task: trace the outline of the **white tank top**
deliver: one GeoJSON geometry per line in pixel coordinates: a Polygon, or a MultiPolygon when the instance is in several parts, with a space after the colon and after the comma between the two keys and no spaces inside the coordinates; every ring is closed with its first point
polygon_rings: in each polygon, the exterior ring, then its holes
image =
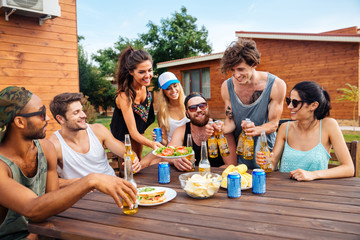
{"type": "Polygon", "coordinates": [[[114,171],[111,167],[108,162],[107,156],[102,145],[88,124],[86,129],[89,139],[90,146],[90,150],[85,154],[79,153],[73,150],[65,141],[59,132],[60,131],[56,131],[55,134],[59,140],[61,145],[62,154],[63,162],[63,169],[57,166],[58,173],[61,178],[66,179],[78,178],[83,177],[91,173],[100,173],[109,175],[116,176],[114,171]]]}
{"type": "Polygon", "coordinates": [[[182,119],[180,120],[176,120],[172,119],[169,115],[168,119],[170,127],[169,131],[167,133],[168,143],[169,143],[174,132],[176,128],[177,128],[184,125],[188,122],[190,121],[186,116],[182,119]]]}

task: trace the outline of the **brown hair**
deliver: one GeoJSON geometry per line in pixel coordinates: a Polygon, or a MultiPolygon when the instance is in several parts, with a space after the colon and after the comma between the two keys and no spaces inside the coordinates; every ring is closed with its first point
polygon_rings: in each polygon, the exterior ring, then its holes
{"type": "Polygon", "coordinates": [[[80,93],[70,93],[66,92],[68,93],[64,93],[56,95],[50,104],[50,110],[55,120],[59,123],[59,122],[56,118],[57,115],[59,115],[65,118],[66,120],[66,115],[65,117],[68,107],[68,105],[72,103],[77,101],[81,101],[82,97],[80,93]]]}
{"type": "Polygon", "coordinates": [[[152,62],[152,58],[150,54],[144,50],[136,50],[129,45],[127,48],[122,51],[118,61],[117,78],[118,88],[118,92],[124,92],[128,96],[129,102],[133,102],[136,96],[136,92],[132,86],[133,80],[133,76],[129,73],[136,69],[137,65],[141,63],[148,60],[152,62]]]}
{"type": "Polygon", "coordinates": [[[239,41],[235,41],[231,43],[225,51],[223,56],[221,60],[221,69],[223,73],[227,73],[230,69],[238,65],[244,61],[248,65],[252,67],[257,65],[260,64],[260,57],[261,55],[258,50],[257,50],[255,41],[248,39],[244,38],[240,38],[239,41]]]}

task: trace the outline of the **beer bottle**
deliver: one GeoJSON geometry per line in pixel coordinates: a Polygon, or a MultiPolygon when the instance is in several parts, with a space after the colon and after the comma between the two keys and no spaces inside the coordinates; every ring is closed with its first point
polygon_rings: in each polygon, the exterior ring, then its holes
{"type": "Polygon", "coordinates": [[[210,163],[207,156],[207,150],[206,141],[202,141],[201,144],[201,159],[199,163],[199,172],[204,174],[206,173],[210,173],[210,167],[211,169],[210,163]]]}
{"type": "MultiPolygon", "coordinates": [[[[195,169],[195,158],[194,149],[192,153],[193,154],[188,155],[187,158],[191,163],[191,170],[187,170],[190,171],[194,171],[195,169]]],[[[191,134],[187,134],[187,147],[191,147],[192,149],[193,145],[192,142],[192,138],[191,134]]]]}
{"type": "Polygon", "coordinates": [[[239,136],[239,137],[236,150],[236,154],[239,155],[243,155],[243,144],[245,136],[245,132],[244,129],[243,129],[240,135],[239,136]]]}
{"type": "Polygon", "coordinates": [[[266,164],[262,165],[260,165],[261,169],[263,169],[266,173],[274,171],[273,170],[273,169],[271,161],[271,156],[270,149],[268,148],[266,135],[264,130],[261,132],[260,141],[261,144],[260,153],[261,151],[264,155],[266,159],[266,164]]]}
{"type": "MultiPolygon", "coordinates": [[[[126,180],[131,183],[136,187],[137,187],[137,185],[133,177],[132,162],[131,157],[129,156],[125,156],[125,165],[124,170],[125,180],[126,180]]],[[[134,205],[133,208],[130,208],[127,203],[123,200],[123,213],[129,215],[130,215],[134,214],[138,212],[138,200],[132,205],[134,205]]],[[[130,199],[130,195],[126,194],[129,199],[130,199]]]]}
{"type": "Polygon", "coordinates": [[[129,134],[125,134],[125,147],[124,160],[126,156],[130,156],[131,157],[131,161],[134,162],[135,157],[134,153],[131,148],[131,145],[130,138],[129,134]]]}
{"type": "MultiPolygon", "coordinates": [[[[224,157],[230,155],[230,149],[229,149],[227,140],[222,131],[223,130],[220,130],[217,135],[217,143],[219,147],[221,156],[224,157]]],[[[215,123],[219,125],[220,123],[219,121],[215,121],[215,123]]]]}
{"type": "MultiPolygon", "coordinates": [[[[254,156],[254,141],[252,136],[247,136],[246,133],[243,142],[243,158],[247,160],[252,160],[254,156]]],[[[246,119],[247,124],[248,123],[252,121],[250,119],[246,119]]]]}
{"type": "MultiPolygon", "coordinates": [[[[217,138],[216,140],[216,138],[213,133],[213,135],[211,135],[208,139],[209,155],[210,158],[214,158],[218,157],[217,138]]],[[[209,123],[212,127],[213,122],[213,120],[212,122],[210,119],[209,123]]]]}

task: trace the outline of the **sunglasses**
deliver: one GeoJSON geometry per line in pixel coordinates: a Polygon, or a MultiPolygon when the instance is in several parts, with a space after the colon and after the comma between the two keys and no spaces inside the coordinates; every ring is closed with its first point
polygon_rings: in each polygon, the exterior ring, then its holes
{"type": "Polygon", "coordinates": [[[205,103],[201,103],[196,105],[192,105],[188,106],[188,110],[191,112],[196,112],[198,107],[201,109],[199,110],[206,110],[207,106],[207,105],[206,101],[205,103]]]}
{"type": "Polygon", "coordinates": [[[299,103],[303,103],[303,101],[301,101],[289,98],[290,97],[286,97],[286,102],[289,107],[290,103],[292,103],[293,107],[296,108],[297,107],[299,103]]]}
{"type": "Polygon", "coordinates": [[[16,115],[19,116],[24,117],[26,118],[34,116],[40,116],[43,122],[45,120],[46,116],[46,108],[44,105],[43,108],[41,111],[29,113],[16,115]]]}

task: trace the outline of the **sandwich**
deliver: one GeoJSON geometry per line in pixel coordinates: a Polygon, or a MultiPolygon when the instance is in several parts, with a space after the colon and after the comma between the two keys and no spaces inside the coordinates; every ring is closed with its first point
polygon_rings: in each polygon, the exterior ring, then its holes
{"type": "Polygon", "coordinates": [[[166,190],[159,191],[154,188],[149,188],[151,189],[146,189],[149,191],[139,191],[139,200],[140,204],[150,204],[159,203],[165,201],[166,197],[165,194],[164,196],[166,190]]]}

